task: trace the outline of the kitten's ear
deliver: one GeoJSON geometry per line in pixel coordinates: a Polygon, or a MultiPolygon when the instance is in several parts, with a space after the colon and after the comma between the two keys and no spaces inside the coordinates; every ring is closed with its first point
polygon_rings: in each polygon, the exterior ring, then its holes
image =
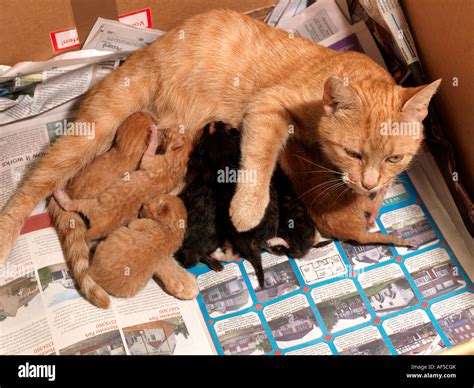
{"type": "Polygon", "coordinates": [[[171,145],[171,150],[173,151],[183,147],[184,145],[184,140],[183,136],[180,136],[179,138],[174,141],[171,145]]]}
{"type": "Polygon", "coordinates": [[[404,89],[406,101],[402,107],[401,112],[412,120],[422,122],[428,113],[428,107],[431,99],[438,89],[441,82],[441,78],[429,84],[414,88],[408,88],[404,89]]]}
{"type": "Polygon", "coordinates": [[[361,100],[355,91],[351,88],[347,82],[335,76],[331,76],[326,81],[324,86],[323,101],[324,108],[326,115],[336,114],[339,111],[354,111],[361,107],[361,100]]]}

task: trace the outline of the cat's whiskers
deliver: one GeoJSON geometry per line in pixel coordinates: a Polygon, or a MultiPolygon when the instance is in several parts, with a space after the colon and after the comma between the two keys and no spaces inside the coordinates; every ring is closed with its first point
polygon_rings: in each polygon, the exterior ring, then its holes
{"type": "Polygon", "coordinates": [[[344,185],[346,184],[342,183],[341,184],[337,184],[333,185],[326,189],[322,192],[317,195],[312,201],[310,205],[310,211],[312,211],[312,207],[314,203],[317,199],[320,199],[321,201],[327,196],[322,194],[332,192],[333,190],[337,190],[344,185]]]}
{"type": "Polygon", "coordinates": [[[322,202],[327,195],[327,194],[333,192],[334,189],[338,189],[343,186],[345,186],[347,185],[343,182],[338,182],[340,183],[333,184],[326,188],[314,198],[312,202],[311,201],[310,209],[312,209],[312,207],[316,199],[320,199],[322,202]]]}
{"type": "Polygon", "coordinates": [[[328,168],[324,166],[318,164],[303,157],[297,154],[293,153],[293,155],[311,164],[321,168],[327,171],[335,174],[344,175],[344,174],[338,171],[331,169],[328,168]]]}
{"type": "Polygon", "coordinates": [[[295,198],[293,202],[297,202],[298,200],[302,200],[303,197],[311,193],[317,189],[324,186],[333,184],[337,182],[340,182],[340,178],[335,178],[321,183],[317,185],[312,187],[302,194],[296,198],[295,198]]]}

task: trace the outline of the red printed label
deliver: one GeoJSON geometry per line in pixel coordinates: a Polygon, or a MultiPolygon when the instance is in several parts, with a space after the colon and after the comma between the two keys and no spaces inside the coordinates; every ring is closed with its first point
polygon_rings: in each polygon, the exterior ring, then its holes
{"type": "Polygon", "coordinates": [[[118,20],[123,23],[134,27],[141,28],[151,28],[152,26],[151,12],[149,8],[121,15],[118,16],[118,20]]]}
{"type": "Polygon", "coordinates": [[[76,29],[67,29],[65,30],[61,30],[49,33],[50,35],[53,46],[55,52],[74,47],[80,46],[78,34],[76,29]]]}

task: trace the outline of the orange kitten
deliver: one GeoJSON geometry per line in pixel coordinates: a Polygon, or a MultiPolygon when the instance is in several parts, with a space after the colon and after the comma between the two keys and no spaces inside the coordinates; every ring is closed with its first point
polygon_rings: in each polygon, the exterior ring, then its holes
{"type": "Polygon", "coordinates": [[[176,262],[172,255],[181,245],[186,227],[186,210],[181,199],[175,196],[159,194],[144,205],[140,213],[141,219],[137,219],[114,231],[102,242],[98,246],[93,258],[90,270],[90,276],[101,286],[111,294],[120,297],[129,297],[134,295],[144,288],[153,275],[162,282],[166,290],[172,295],[182,299],[192,299],[196,297],[198,292],[197,284],[193,275],[189,273],[176,262]]]}
{"type": "MultiPolygon", "coordinates": [[[[336,52],[233,11],[215,10],[188,19],[148,46],[135,52],[124,64],[99,83],[86,95],[76,122],[95,125],[95,139],[91,141],[87,137],[64,136],[57,141],[27,181],[21,186],[0,215],[0,262],[5,259],[24,221],[36,204],[66,182],[87,164],[110,147],[118,127],[131,113],[148,109],[158,118],[158,128],[182,127],[193,143],[200,134],[200,129],[212,121],[221,121],[243,129],[241,168],[252,173],[256,180],[239,182],[229,210],[234,225],[240,233],[259,225],[269,201],[269,185],[277,160],[289,137],[317,141],[321,132],[346,131],[349,135],[355,126],[370,132],[380,131],[380,121],[420,123],[426,114],[428,104],[439,83],[419,88],[405,89],[396,85],[389,73],[365,55],[354,52],[336,52]],[[335,84],[333,76],[343,77],[357,93],[338,101],[338,95],[328,103],[323,97],[325,90],[332,89],[335,84]],[[363,116],[339,115],[343,111],[352,111],[354,107],[369,114],[363,116]],[[333,116],[332,109],[339,113],[333,116]]],[[[373,163],[369,161],[365,183],[370,186],[375,183],[373,163]]],[[[345,151],[327,143],[325,147],[339,153],[345,151]]],[[[414,156],[411,151],[403,160],[408,161],[414,156]]],[[[368,157],[372,148],[368,142],[368,157]]]]}
{"type": "MultiPolygon", "coordinates": [[[[122,178],[124,174],[136,170],[147,147],[148,139],[153,123],[152,117],[145,113],[136,113],[127,118],[117,131],[117,135],[111,148],[105,153],[95,159],[78,173],[68,184],[65,190],[72,199],[82,198],[95,198],[104,191],[116,180],[122,178]]],[[[84,295],[95,304],[107,307],[103,303],[108,302],[108,294],[92,280],[87,271],[89,266],[90,249],[84,238],[88,228],[79,213],[65,211],[57,203],[54,198],[50,198],[48,209],[52,217],[54,225],[58,233],[65,256],[76,281],[84,295]]]]}
{"type": "MultiPolygon", "coordinates": [[[[185,136],[176,131],[170,133],[167,149],[164,155],[156,155],[160,134],[156,127],[152,125],[152,133],[150,143],[142,158],[139,169],[120,179],[116,180],[96,198],[71,200],[64,190],[56,190],[55,199],[63,209],[82,213],[90,221],[90,227],[85,236],[87,242],[105,237],[115,229],[128,223],[137,217],[142,204],[159,193],[169,193],[177,184],[179,179],[185,174],[188,157],[191,148],[185,136]]],[[[106,176],[107,171],[101,173],[106,176]]]]}
{"type": "Polygon", "coordinates": [[[327,164],[323,157],[317,158],[320,151],[310,146],[294,141],[289,141],[280,161],[280,165],[289,176],[296,194],[302,200],[309,212],[312,219],[321,235],[327,238],[334,238],[344,241],[353,241],[364,244],[372,243],[391,244],[406,246],[414,246],[412,242],[378,232],[370,234],[366,229],[373,227],[383,200],[385,189],[377,193],[374,198],[358,193],[348,187],[343,181],[345,175],[339,171],[333,170],[333,166],[327,164]]]}

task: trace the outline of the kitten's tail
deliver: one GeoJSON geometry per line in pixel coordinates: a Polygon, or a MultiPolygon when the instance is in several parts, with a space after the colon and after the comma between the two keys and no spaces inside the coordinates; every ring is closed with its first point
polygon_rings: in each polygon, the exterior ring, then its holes
{"type": "Polygon", "coordinates": [[[59,235],[61,241],[65,256],[70,266],[74,278],[85,297],[92,303],[98,307],[103,308],[108,308],[110,304],[110,298],[108,294],[89,274],[89,247],[84,238],[87,228],[84,221],[78,213],[64,211],[58,204],[54,198],[51,198],[48,208],[53,220],[54,225],[59,235]]]}
{"type": "Polygon", "coordinates": [[[254,269],[258,282],[259,285],[262,290],[265,286],[264,281],[264,273],[263,269],[261,256],[259,252],[258,254],[254,255],[250,255],[246,257],[246,260],[248,260],[254,269]]]}
{"type": "Polygon", "coordinates": [[[6,258],[26,218],[37,205],[57,188],[64,187],[68,180],[95,158],[109,149],[113,141],[117,129],[124,120],[132,114],[147,108],[150,100],[155,94],[157,81],[151,76],[143,71],[142,66],[137,63],[148,53],[147,48],[136,52],[122,67],[116,70],[90,90],[82,102],[78,116],[74,124],[72,136],[66,134],[59,137],[51,147],[27,180],[22,184],[0,213],[0,264],[6,258]]]}
{"type": "Polygon", "coordinates": [[[392,244],[398,246],[413,247],[418,245],[414,242],[402,239],[389,235],[385,235],[379,232],[371,233],[366,231],[362,231],[354,240],[362,244],[392,244]]]}

